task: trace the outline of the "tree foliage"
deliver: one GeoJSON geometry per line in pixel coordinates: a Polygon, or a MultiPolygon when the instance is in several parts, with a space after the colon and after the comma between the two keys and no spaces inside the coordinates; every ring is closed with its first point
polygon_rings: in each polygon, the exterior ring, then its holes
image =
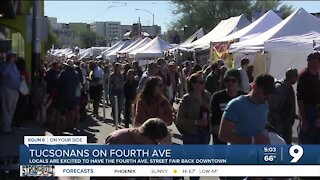
{"type": "Polygon", "coordinates": [[[197,1],[195,0],[191,1],[179,0],[170,0],[176,8],[171,12],[178,17],[176,19],[171,25],[171,29],[179,31],[183,30],[186,27],[188,27],[188,31],[193,32],[202,27],[207,31],[209,31],[217,25],[221,20],[226,19],[233,16],[237,16],[243,14],[250,20],[252,16],[252,12],[257,11],[267,11],[271,9],[275,11],[279,11],[282,12],[283,18],[289,15],[293,10],[292,6],[286,5],[280,0],[274,0],[270,1],[262,0],[240,0],[242,1],[210,0],[197,1]]]}
{"type": "Polygon", "coordinates": [[[80,47],[85,47],[85,48],[89,47],[96,46],[96,39],[97,37],[95,32],[89,31],[83,31],[82,33],[81,31],[79,38],[80,36],[80,47]]]}
{"type": "Polygon", "coordinates": [[[49,23],[48,30],[48,36],[47,43],[46,41],[44,47],[46,52],[47,50],[51,49],[52,45],[54,45],[56,43],[57,39],[58,39],[56,34],[53,32],[51,27],[49,23]]]}

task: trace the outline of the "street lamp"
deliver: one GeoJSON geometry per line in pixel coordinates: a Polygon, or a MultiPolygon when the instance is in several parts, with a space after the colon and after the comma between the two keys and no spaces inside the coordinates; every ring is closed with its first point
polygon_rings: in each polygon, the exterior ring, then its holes
{"type": "Polygon", "coordinates": [[[154,25],[154,14],[149,11],[150,10],[142,9],[134,9],[137,10],[143,11],[147,12],[152,15],[153,21],[153,27],[154,25]]]}

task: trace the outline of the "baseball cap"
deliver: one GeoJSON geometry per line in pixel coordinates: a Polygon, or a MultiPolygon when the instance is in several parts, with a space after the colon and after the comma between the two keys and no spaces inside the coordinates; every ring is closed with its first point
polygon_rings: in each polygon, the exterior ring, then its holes
{"type": "Polygon", "coordinates": [[[275,92],[276,91],[275,86],[275,82],[273,76],[264,73],[259,75],[255,78],[254,82],[257,86],[262,88],[265,92],[265,93],[269,93],[271,94],[275,92]]]}

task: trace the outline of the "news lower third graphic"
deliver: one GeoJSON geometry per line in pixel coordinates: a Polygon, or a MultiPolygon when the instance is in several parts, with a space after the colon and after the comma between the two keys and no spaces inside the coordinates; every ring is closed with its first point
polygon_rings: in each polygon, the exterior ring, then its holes
{"type": "Polygon", "coordinates": [[[312,145],[301,146],[297,145],[289,146],[256,145],[151,145],[105,145],[87,144],[86,137],[65,136],[53,137],[48,136],[44,137],[25,137],[25,144],[20,146],[20,176],[59,176],[128,176],[132,177],[139,176],[159,177],[164,176],[275,176],[279,177],[294,176],[320,176],[320,146],[312,145]]]}

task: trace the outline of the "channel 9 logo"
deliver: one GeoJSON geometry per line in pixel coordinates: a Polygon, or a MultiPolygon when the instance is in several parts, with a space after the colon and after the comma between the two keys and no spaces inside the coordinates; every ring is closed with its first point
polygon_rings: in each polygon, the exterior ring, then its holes
{"type": "Polygon", "coordinates": [[[54,176],[54,166],[42,165],[21,165],[20,168],[20,177],[29,177],[44,176],[49,177],[54,176]]]}

